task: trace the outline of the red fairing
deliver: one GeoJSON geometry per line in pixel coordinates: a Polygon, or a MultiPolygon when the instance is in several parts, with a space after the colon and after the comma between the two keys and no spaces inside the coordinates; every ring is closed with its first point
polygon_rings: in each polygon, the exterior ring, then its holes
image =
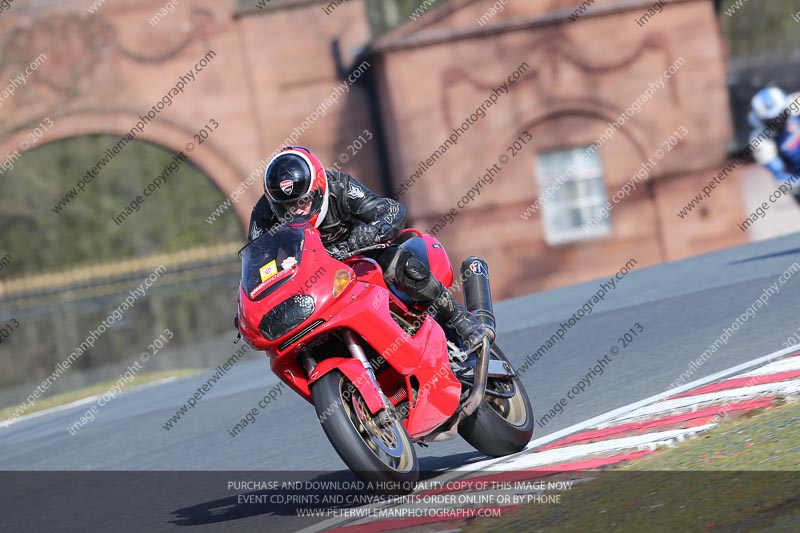
{"type": "MultiPolygon", "coordinates": [[[[312,403],[310,385],[332,370],[340,370],[358,389],[373,415],[384,407],[383,398],[361,362],[350,354],[334,333],[349,330],[359,342],[376,370],[376,380],[385,397],[394,405],[409,400],[408,415],[403,421],[410,437],[417,440],[444,424],[458,409],[462,387],[451,371],[444,331],[431,317],[412,314],[386,287],[380,267],[375,261],[362,257],[352,258],[342,262],[332,258],[323,247],[317,229],[307,226],[300,229],[288,228],[270,236],[288,250],[276,252],[274,258],[266,252],[263,261],[256,252],[243,250],[243,263],[252,262],[253,268],[243,268],[243,278],[239,296],[239,330],[254,348],[268,352],[273,372],[297,393],[312,403]],[[285,331],[268,318],[295,301],[303,301],[308,316],[285,331]],[[309,376],[300,360],[300,353],[308,346],[317,363],[309,376]],[[412,337],[391,317],[390,311],[411,323],[423,321],[412,337]],[[338,340],[324,344],[336,353],[320,353],[317,342],[332,338],[338,340]],[[338,295],[334,295],[334,281],[339,279],[340,289],[349,274],[350,280],[338,295]],[[301,242],[293,252],[295,241],[301,242]]],[[[453,272],[445,251],[437,239],[429,235],[422,235],[427,244],[432,273],[447,286],[453,285],[453,272]]]]}

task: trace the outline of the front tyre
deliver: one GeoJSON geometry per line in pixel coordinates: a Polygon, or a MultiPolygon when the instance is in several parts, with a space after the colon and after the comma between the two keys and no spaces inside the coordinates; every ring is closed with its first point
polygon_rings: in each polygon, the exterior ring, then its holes
{"type": "Polygon", "coordinates": [[[341,372],[334,370],[313,383],[311,390],[318,418],[329,440],[338,454],[348,467],[364,482],[384,483],[373,487],[378,492],[408,493],[413,490],[419,477],[419,466],[415,451],[401,420],[380,424],[377,415],[372,415],[359,391],[341,372]]]}
{"type": "MultiPolygon", "coordinates": [[[[474,414],[461,421],[458,428],[459,434],[474,448],[490,457],[499,457],[521,452],[530,441],[534,428],[534,419],[530,401],[519,376],[503,380],[489,378],[486,391],[494,391],[502,395],[511,395],[507,399],[486,394],[483,401],[474,414]]],[[[490,357],[511,363],[494,343],[491,348],[490,357]]]]}

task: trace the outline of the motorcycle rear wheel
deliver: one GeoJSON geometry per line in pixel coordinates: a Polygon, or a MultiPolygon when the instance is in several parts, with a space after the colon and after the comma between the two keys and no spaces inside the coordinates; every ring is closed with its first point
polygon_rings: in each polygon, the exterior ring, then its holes
{"type": "Polygon", "coordinates": [[[419,466],[416,454],[405,428],[400,420],[381,425],[376,416],[370,413],[363,398],[355,386],[340,372],[336,370],[325,375],[312,385],[311,390],[318,418],[329,440],[341,458],[354,474],[366,483],[371,483],[375,492],[400,494],[412,492],[419,478],[419,466]]]}
{"type": "MultiPolygon", "coordinates": [[[[487,389],[497,388],[500,392],[511,391],[513,384],[514,394],[509,398],[499,398],[487,395],[474,414],[461,421],[458,428],[459,434],[474,448],[490,457],[499,457],[521,452],[530,441],[535,423],[530,402],[519,375],[504,383],[490,378],[487,389]]],[[[494,343],[491,348],[490,357],[510,363],[507,358],[494,343]]]]}

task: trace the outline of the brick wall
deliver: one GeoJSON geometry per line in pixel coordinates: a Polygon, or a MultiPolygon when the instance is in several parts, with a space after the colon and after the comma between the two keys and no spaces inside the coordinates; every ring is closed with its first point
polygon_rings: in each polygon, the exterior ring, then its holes
{"type": "MultiPolygon", "coordinates": [[[[380,55],[384,113],[393,136],[391,160],[394,179],[400,182],[413,174],[428,156],[523,60],[531,67],[514,87],[403,195],[415,224],[424,229],[434,226],[525,129],[533,135],[533,143],[502,169],[502,173],[439,234],[455,263],[471,253],[484,256],[492,267],[495,293],[502,298],[611,274],[632,256],[643,267],[745,242],[734,222],[743,210],[737,179],[729,180],[701,217],[681,221],[675,214],[718,171],[725,158],[725,145],[732,135],[726,88],[724,51],[711,1],[675,2],[641,28],[635,22],[647,3],[597,16],[584,15],[576,22],[555,18],[532,3],[511,1],[507,9],[477,31],[475,21],[486,11],[486,3],[461,2],[460,9],[414,32],[412,25],[382,39],[374,46],[380,55]],[[537,154],[551,150],[589,145],[680,57],[684,60],[667,82],[600,149],[608,194],[613,196],[678,127],[689,133],[657,162],[648,179],[611,211],[612,232],[609,236],[554,246],[545,243],[540,212],[525,222],[520,216],[540,193],[535,174],[537,154]]],[[[598,2],[598,6],[613,7],[614,2],[598,2]]]]}

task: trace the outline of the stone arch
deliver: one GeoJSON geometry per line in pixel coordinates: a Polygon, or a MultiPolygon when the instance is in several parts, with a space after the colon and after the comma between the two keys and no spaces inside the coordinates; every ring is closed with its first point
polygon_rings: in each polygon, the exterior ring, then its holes
{"type": "MultiPolygon", "coordinates": [[[[174,122],[160,118],[147,124],[142,133],[136,135],[136,139],[150,142],[186,154],[189,159],[206,174],[228,199],[242,183],[246,174],[220,150],[215,147],[212,140],[204,143],[202,147],[195,146],[193,152],[188,152],[186,146],[190,142],[194,143],[194,131],[174,122]]],[[[63,139],[85,135],[107,134],[119,136],[126,135],[139,120],[138,115],[127,112],[80,112],[51,118],[54,124],[43,136],[42,143],[35,146],[36,147],[63,139]]],[[[260,196],[259,180],[242,194],[238,202],[231,202],[231,206],[235,211],[243,229],[247,228],[252,206],[260,196]]],[[[16,150],[21,156],[20,145],[27,137],[34,125],[46,120],[43,116],[11,132],[0,141],[0,154],[13,154],[16,150]]],[[[199,220],[198,224],[205,223],[205,220],[199,220]]]]}
{"type": "MultiPolygon", "coordinates": [[[[549,103],[546,109],[541,110],[518,127],[508,137],[512,139],[516,138],[522,131],[534,128],[551,120],[567,116],[577,116],[608,123],[615,122],[622,113],[609,104],[595,101],[587,102],[580,100],[563,100],[549,103]]],[[[636,115],[626,120],[625,124],[616,130],[615,135],[621,135],[627,138],[638,154],[643,160],[647,159],[648,136],[643,126],[636,121],[636,115]]]]}

